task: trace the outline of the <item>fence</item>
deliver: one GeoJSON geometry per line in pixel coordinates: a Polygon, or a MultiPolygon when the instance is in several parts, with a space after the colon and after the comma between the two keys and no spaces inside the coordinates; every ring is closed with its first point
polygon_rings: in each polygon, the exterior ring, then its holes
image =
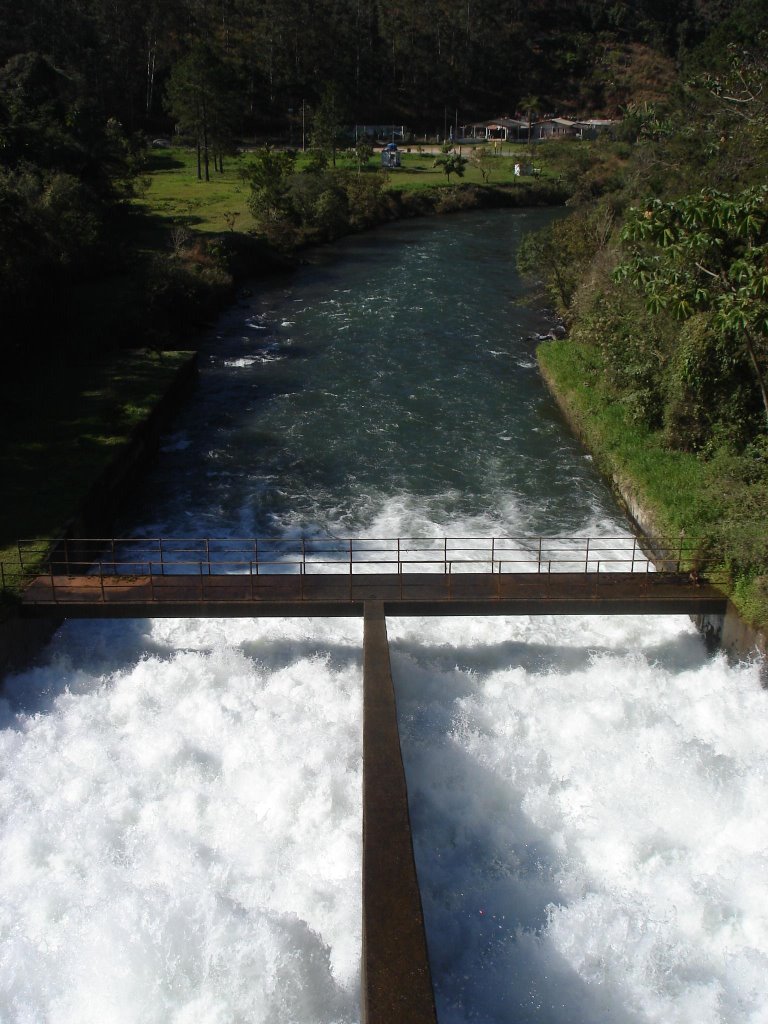
{"type": "Polygon", "coordinates": [[[696,543],[683,537],[671,542],[631,537],[526,537],[340,538],[311,536],[307,537],[225,538],[94,538],[63,539],[51,545],[33,541],[18,541],[18,560],[0,564],[0,585],[5,589],[17,589],[26,580],[41,576],[76,576],[255,575],[399,573],[525,573],[688,572],[696,562],[696,543]]]}

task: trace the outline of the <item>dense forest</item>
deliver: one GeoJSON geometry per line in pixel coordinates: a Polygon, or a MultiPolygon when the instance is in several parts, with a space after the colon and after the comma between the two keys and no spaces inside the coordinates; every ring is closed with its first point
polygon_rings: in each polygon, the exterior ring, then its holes
{"type": "MultiPolygon", "coordinates": [[[[442,123],[444,108],[460,108],[467,117],[491,116],[517,107],[524,98],[535,96],[545,109],[615,111],[638,86],[653,52],[673,57],[701,42],[732,5],[724,0],[685,0],[675,5],[652,0],[621,0],[608,4],[594,0],[465,0],[461,3],[444,0],[171,0],[137,0],[133,3],[104,0],[34,0],[22,5],[5,0],[0,5],[0,64],[20,54],[38,52],[78,84],[94,110],[118,120],[127,132],[167,130],[170,126],[164,92],[174,67],[201,42],[207,43],[229,76],[242,129],[247,132],[269,123],[280,127],[305,102],[312,105],[331,82],[344,98],[350,121],[404,121],[420,129],[442,123]]],[[[654,88],[649,75],[643,87],[654,88]]]]}

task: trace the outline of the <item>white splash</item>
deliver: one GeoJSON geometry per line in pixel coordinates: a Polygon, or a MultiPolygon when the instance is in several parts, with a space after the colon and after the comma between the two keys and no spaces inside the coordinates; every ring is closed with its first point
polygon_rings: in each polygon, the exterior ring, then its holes
{"type": "Polygon", "coordinates": [[[44,694],[37,707],[15,715],[3,701],[0,859],[3,864],[3,899],[0,914],[0,1019],[7,1022],[54,1021],[58,1024],[126,1022],[217,1024],[224,1021],[352,1022],[358,1019],[361,753],[359,623],[337,623],[333,641],[310,624],[188,623],[158,621],[136,645],[155,650],[124,668],[108,667],[128,654],[119,628],[71,624],[64,636],[81,668],[73,669],[62,658],[12,681],[12,694],[23,703],[25,693],[44,694]],[[96,641],[88,665],[83,648],[96,641]]]}
{"type": "Polygon", "coordinates": [[[418,859],[442,1024],[477,1020],[623,1024],[750,1024],[768,1019],[768,898],[763,894],[768,857],[768,737],[765,695],[756,664],[730,668],[722,657],[706,659],[697,635],[685,618],[602,618],[390,621],[404,749],[418,834],[418,859]]]}

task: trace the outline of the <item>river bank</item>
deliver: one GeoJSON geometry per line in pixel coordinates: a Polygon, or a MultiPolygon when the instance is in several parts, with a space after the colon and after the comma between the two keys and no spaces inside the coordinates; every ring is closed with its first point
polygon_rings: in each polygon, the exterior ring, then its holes
{"type": "MultiPolygon", "coordinates": [[[[145,408],[133,406],[132,425],[125,434],[108,438],[113,442],[98,449],[88,443],[88,459],[84,463],[73,457],[74,463],[62,478],[55,468],[30,465],[28,455],[24,464],[25,476],[33,478],[44,475],[52,496],[33,522],[24,521],[15,532],[16,537],[38,537],[41,550],[51,538],[110,536],[119,509],[139,483],[157,453],[161,436],[194,387],[198,370],[197,353],[176,353],[159,366],[156,374],[148,376],[146,362],[142,367],[147,388],[144,398],[145,408]],[[67,511],[67,494],[72,504],[67,511]]],[[[62,622],[61,618],[38,621],[18,618],[12,598],[0,604],[0,682],[9,672],[18,670],[30,663],[62,622]]],[[[0,555],[5,572],[12,575],[18,565],[18,554],[8,540],[0,555]]],[[[77,457],[86,442],[92,442],[93,435],[72,438],[77,457]]],[[[28,481],[9,481],[9,493],[32,486],[28,481]]],[[[57,434],[67,437],[69,424],[58,423],[57,434]]],[[[11,528],[6,515],[3,525],[6,532],[11,528]]],[[[138,404],[143,400],[134,394],[133,398],[138,404]]],[[[34,448],[34,439],[27,439],[34,448]]]]}
{"type": "MultiPolygon", "coordinates": [[[[636,436],[626,430],[619,409],[614,416],[606,412],[610,402],[600,391],[592,363],[584,350],[567,341],[552,341],[538,346],[537,358],[542,377],[553,396],[570,428],[586,447],[609,482],[630,520],[648,537],[675,536],[682,530],[678,503],[692,500],[692,496],[703,489],[700,480],[688,480],[688,489],[680,486],[679,472],[681,465],[690,470],[692,459],[683,460],[678,453],[653,452],[646,437],[636,436]],[[660,473],[654,455],[668,463],[660,473]]],[[[768,656],[768,635],[765,630],[746,620],[741,609],[734,603],[731,589],[726,616],[702,616],[697,624],[707,639],[738,659],[750,658],[757,654],[765,661],[768,656]]]]}

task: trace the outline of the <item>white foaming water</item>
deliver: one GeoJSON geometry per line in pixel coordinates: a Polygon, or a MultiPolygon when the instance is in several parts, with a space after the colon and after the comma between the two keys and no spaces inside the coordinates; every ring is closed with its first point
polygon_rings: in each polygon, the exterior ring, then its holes
{"type": "Polygon", "coordinates": [[[535,1021],[571,1024],[646,1022],[689,1024],[752,1024],[768,1020],[768,903],[764,882],[768,859],[768,738],[765,697],[756,664],[730,669],[722,657],[707,659],[693,627],[683,618],[524,618],[389,621],[403,742],[416,830],[417,853],[441,1023],[535,1021]]]}
{"type": "Polygon", "coordinates": [[[0,1019],[8,1022],[210,1024],[237,1021],[351,1022],[358,1019],[360,932],[360,623],[343,619],[334,623],[158,620],[129,626],[70,623],[65,629],[50,663],[10,681],[9,699],[27,709],[16,713],[3,701],[0,861],[2,865],[0,1019]]]}

